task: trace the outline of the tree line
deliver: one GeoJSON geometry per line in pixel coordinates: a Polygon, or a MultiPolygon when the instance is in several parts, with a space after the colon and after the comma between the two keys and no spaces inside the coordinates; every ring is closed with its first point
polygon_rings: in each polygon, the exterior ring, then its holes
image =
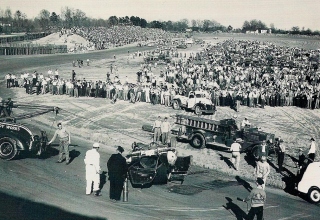
{"type": "Polygon", "coordinates": [[[188,30],[199,32],[227,32],[244,33],[247,31],[266,30],[271,29],[272,33],[289,34],[314,35],[320,35],[320,31],[313,31],[309,29],[300,28],[297,26],[293,27],[289,30],[276,29],[273,23],[268,27],[266,24],[259,20],[254,19],[249,21],[245,20],[242,26],[243,27],[234,29],[231,25],[225,26],[214,20],[193,20],[183,19],[179,21],[162,21],[154,20],[149,22],[145,19],[137,16],[132,16],[118,17],[114,15],[109,17],[108,19],[98,19],[87,17],[85,12],[78,9],[74,9],[69,7],[64,7],[59,14],[55,12],[49,12],[48,10],[44,9],[39,12],[38,16],[32,19],[29,19],[26,14],[19,10],[12,12],[10,8],[3,10],[0,9],[0,33],[25,32],[29,33],[32,32],[39,32],[56,31],[62,28],[71,28],[76,26],[81,27],[111,27],[115,25],[130,25],[139,26],[143,28],[157,28],[172,32],[184,32],[188,30]]]}

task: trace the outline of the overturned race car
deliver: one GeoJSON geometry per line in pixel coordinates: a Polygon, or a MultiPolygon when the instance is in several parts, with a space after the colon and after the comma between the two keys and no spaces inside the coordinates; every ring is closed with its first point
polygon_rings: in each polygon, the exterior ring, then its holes
{"type": "Polygon", "coordinates": [[[154,142],[148,145],[134,142],[132,145],[132,152],[127,155],[126,159],[128,166],[128,171],[129,177],[132,187],[149,187],[155,184],[165,184],[169,181],[180,181],[182,184],[190,166],[192,160],[192,156],[181,157],[177,156],[177,152],[176,149],[163,145],[160,145],[154,142]]]}

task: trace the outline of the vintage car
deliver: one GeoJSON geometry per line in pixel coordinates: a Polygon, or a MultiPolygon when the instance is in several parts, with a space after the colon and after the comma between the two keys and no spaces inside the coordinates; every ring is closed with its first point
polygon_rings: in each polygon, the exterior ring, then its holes
{"type": "Polygon", "coordinates": [[[126,156],[128,168],[129,179],[133,187],[139,187],[143,188],[152,186],[154,184],[165,184],[169,181],[178,181],[182,184],[190,166],[192,158],[192,156],[181,157],[177,156],[177,153],[175,149],[170,147],[157,144],[153,142],[149,145],[134,142],[132,145],[132,152],[126,156]]]}

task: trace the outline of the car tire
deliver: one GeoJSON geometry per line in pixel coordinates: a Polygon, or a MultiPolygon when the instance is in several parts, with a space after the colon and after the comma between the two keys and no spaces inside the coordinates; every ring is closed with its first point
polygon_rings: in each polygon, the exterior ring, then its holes
{"type": "Polygon", "coordinates": [[[257,145],[255,146],[253,146],[251,150],[251,155],[257,162],[260,158],[259,153],[259,149],[257,145]]]}
{"type": "Polygon", "coordinates": [[[203,135],[201,134],[194,134],[191,139],[191,146],[198,149],[201,149],[205,147],[205,139],[203,135]]]}
{"type": "Polygon", "coordinates": [[[16,156],[18,152],[15,142],[12,138],[6,137],[0,139],[0,158],[3,159],[7,160],[11,160],[16,156]]]}
{"type": "Polygon", "coordinates": [[[320,189],[316,187],[312,187],[311,189],[310,187],[308,194],[308,198],[311,203],[319,203],[320,201],[320,189]]]}
{"type": "Polygon", "coordinates": [[[202,110],[200,106],[198,104],[195,108],[195,114],[198,115],[202,115],[202,110]]]}
{"type": "Polygon", "coordinates": [[[173,99],[172,104],[173,109],[178,110],[180,109],[180,106],[178,100],[174,100],[173,99]]]}

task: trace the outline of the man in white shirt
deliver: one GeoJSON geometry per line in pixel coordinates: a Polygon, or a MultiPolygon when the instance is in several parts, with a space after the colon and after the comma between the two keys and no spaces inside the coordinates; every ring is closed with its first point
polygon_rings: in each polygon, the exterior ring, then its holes
{"type": "Polygon", "coordinates": [[[92,149],[87,151],[85,157],[84,162],[86,166],[86,195],[90,195],[92,192],[92,184],[93,186],[93,191],[95,196],[99,196],[101,195],[99,187],[100,183],[100,175],[101,171],[100,164],[100,155],[98,151],[99,149],[99,143],[94,143],[92,149]]]}
{"type": "Polygon", "coordinates": [[[237,141],[235,137],[234,139],[234,143],[231,145],[230,150],[232,153],[232,157],[231,159],[234,167],[237,171],[239,170],[240,160],[240,156],[241,146],[237,141]]]}
{"type": "Polygon", "coordinates": [[[162,144],[168,144],[168,140],[170,129],[171,131],[171,126],[169,122],[167,121],[167,117],[165,117],[163,122],[161,124],[161,130],[162,140],[162,144]]]}
{"type": "Polygon", "coordinates": [[[159,115],[158,118],[154,123],[153,128],[154,134],[153,141],[156,142],[160,141],[161,131],[161,127],[162,121],[161,123],[161,118],[159,115]]]}
{"type": "Polygon", "coordinates": [[[315,139],[313,138],[311,138],[310,141],[311,141],[309,150],[308,155],[308,157],[311,162],[314,162],[315,159],[316,147],[315,139]]]}
{"type": "Polygon", "coordinates": [[[247,118],[245,118],[242,122],[241,126],[242,128],[249,127],[250,127],[251,124],[247,118]]]}

